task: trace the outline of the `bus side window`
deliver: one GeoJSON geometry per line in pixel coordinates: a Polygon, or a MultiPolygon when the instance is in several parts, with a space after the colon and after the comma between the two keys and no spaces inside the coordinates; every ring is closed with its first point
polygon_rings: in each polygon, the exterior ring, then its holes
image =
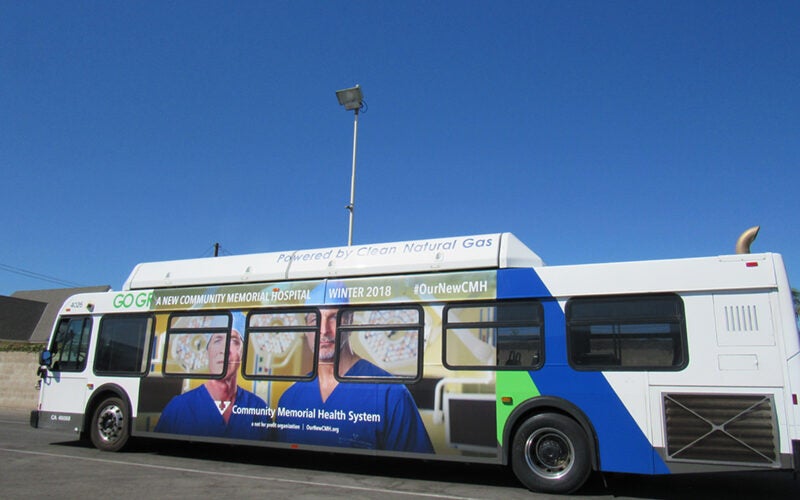
{"type": "Polygon", "coordinates": [[[52,367],[53,371],[70,372],[82,372],[85,368],[92,323],[91,317],[73,317],[69,318],[61,318],[56,333],[51,343],[50,350],[53,355],[53,362],[52,367]]]}
{"type": "Polygon", "coordinates": [[[100,324],[94,367],[95,373],[141,375],[146,372],[148,365],[147,349],[153,329],[153,321],[151,316],[126,316],[108,316],[103,318],[100,324]]]}
{"type": "Polygon", "coordinates": [[[566,304],[567,340],[570,365],[579,370],[627,370],[631,371],[654,370],[679,370],[686,366],[688,359],[686,351],[686,331],[682,299],[676,294],[643,294],[635,295],[584,297],[572,298],[566,304]]]}
{"type": "Polygon", "coordinates": [[[340,354],[348,350],[378,369],[357,375],[340,371],[337,363],[337,377],[351,381],[374,379],[379,379],[383,382],[410,383],[421,379],[424,347],[424,313],[421,307],[416,305],[375,306],[349,307],[341,310],[337,317],[337,350],[340,354]]]}
{"type": "Polygon", "coordinates": [[[541,368],[543,362],[542,336],[544,321],[543,305],[538,301],[526,300],[522,301],[488,301],[447,305],[444,310],[443,337],[443,364],[450,369],[528,370],[541,368]]]}

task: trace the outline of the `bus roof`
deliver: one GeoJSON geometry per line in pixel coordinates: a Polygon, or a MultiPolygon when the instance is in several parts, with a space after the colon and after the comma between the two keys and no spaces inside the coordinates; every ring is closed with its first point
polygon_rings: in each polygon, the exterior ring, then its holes
{"type": "Polygon", "coordinates": [[[511,233],[490,234],[316,249],[156,262],[137,264],[123,286],[124,290],[169,288],[213,284],[238,284],[264,281],[432,272],[471,269],[491,269],[544,266],[542,259],[511,233]]]}

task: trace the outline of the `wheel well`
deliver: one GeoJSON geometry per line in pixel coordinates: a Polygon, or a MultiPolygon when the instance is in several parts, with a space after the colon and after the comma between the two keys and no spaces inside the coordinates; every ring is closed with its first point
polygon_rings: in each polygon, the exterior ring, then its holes
{"type": "Polygon", "coordinates": [[[593,470],[599,470],[599,448],[597,440],[597,435],[591,422],[579,408],[568,401],[551,397],[539,397],[525,402],[515,408],[506,422],[503,438],[504,447],[503,454],[503,464],[510,464],[513,438],[520,426],[528,419],[536,415],[550,413],[559,414],[571,418],[581,426],[586,434],[590,445],[590,456],[593,470]]]}
{"type": "Polygon", "coordinates": [[[126,391],[116,384],[107,384],[96,389],[87,403],[84,415],[84,420],[81,437],[86,437],[88,433],[94,413],[98,406],[105,400],[110,397],[117,397],[121,399],[125,405],[128,417],[130,417],[132,412],[130,399],[128,397],[126,391]]]}

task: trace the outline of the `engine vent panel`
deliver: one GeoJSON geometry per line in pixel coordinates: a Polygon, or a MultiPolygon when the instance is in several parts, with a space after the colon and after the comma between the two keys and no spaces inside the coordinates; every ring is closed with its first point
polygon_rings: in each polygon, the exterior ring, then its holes
{"type": "Polygon", "coordinates": [[[772,395],[721,395],[699,394],[664,394],[664,403],[668,460],[723,464],[766,466],[779,466],[777,431],[772,395]]]}

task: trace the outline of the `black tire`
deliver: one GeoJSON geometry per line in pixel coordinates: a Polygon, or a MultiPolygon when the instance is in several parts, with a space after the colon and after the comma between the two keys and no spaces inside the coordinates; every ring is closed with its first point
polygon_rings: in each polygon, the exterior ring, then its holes
{"type": "Polygon", "coordinates": [[[89,432],[93,445],[103,451],[120,451],[127,443],[130,436],[130,420],[125,402],[120,397],[109,397],[101,402],[96,408],[92,417],[89,432]]]}
{"type": "Polygon", "coordinates": [[[566,494],[574,492],[586,482],[592,470],[589,441],[582,427],[575,420],[560,414],[546,413],[533,416],[524,422],[514,435],[511,460],[514,473],[523,484],[531,490],[546,493],[566,494]]]}

